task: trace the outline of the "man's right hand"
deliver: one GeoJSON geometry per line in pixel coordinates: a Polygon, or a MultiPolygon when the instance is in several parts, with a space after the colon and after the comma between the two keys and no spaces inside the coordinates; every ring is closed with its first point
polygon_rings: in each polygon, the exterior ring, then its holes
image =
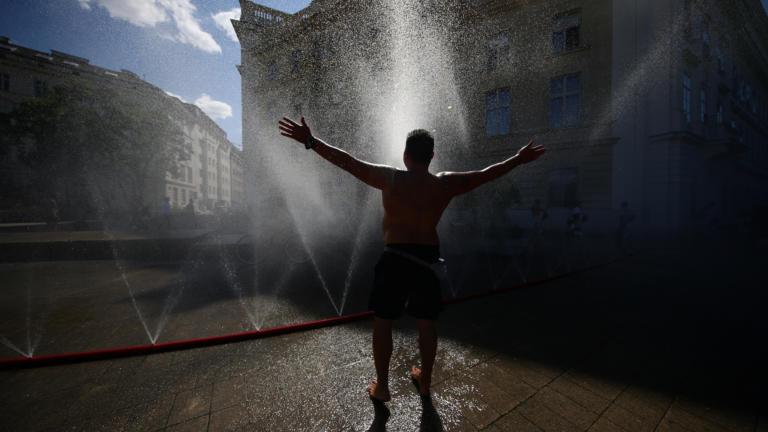
{"type": "Polygon", "coordinates": [[[291,138],[305,145],[307,144],[312,136],[310,128],[306,123],[304,117],[300,117],[301,124],[299,124],[287,117],[283,117],[279,122],[279,127],[281,135],[291,138]]]}
{"type": "Polygon", "coordinates": [[[516,154],[515,159],[521,164],[529,163],[539,158],[546,150],[542,145],[534,145],[535,141],[534,139],[531,139],[528,144],[521,148],[516,154]]]}

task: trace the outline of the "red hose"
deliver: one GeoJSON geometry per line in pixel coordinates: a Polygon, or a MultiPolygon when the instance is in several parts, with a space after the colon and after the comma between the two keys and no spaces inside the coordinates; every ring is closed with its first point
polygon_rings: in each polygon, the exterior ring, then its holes
{"type": "MultiPolygon", "coordinates": [[[[46,355],[34,357],[16,357],[0,359],[0,369],[6,369],[32,367],[89,361],[143,355],[229,343],[250,339],[254,339],[331,326],[363,319],[373,315],[372,310],[353,314],[269,328],[215,336],[158,343],[79,352],[74,352],[46,355]]],[[[497,294],[503,293],[552,281],[610,264],[614,260],[559,275],[530,281],[507,288],[472,294],[443,301],[444,304],[453,304],[497,294]]]]}

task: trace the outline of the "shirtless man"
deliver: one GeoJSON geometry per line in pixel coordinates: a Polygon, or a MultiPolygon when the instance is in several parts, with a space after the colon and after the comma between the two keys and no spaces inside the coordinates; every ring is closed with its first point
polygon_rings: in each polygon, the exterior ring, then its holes
{"type": "Polygon", "coordinates": [[[280,133],[305,145],[333,164],[348,172],[366,184],[382,191],[384,214],[383,231],[386,248],[375,269],[374,287],[370,299],[370,308],[374,311],[373,340],[373,352],[377,378],[372,381],[367,390],[372,399],[384,402],[391,400],[388,384],[389,365],[392,351],[392,323],[405,312],[417,319],[419,334],[418,341],[422,368],[412,366],[411,376],[421,395],[428,398],[430,392],[431,376],[437,348],[436,320],[442,309],[442,303],[439,280],[429,266],[439,260],[439,240],[436,227],[444,211],[452,199],[506,174],[519,165],[533,161],[544,153],[545,149],[531,141],[510,158],[478,171],[429,173],[429,165],[433,157],[434,139],[428,131],[420,129],[408,133],[403,159],[407,170],[403,171],[389,166],[368,163],[355,158],[346,152],[330,145],[313,136],[309,127],[302,116],[300,124],[286,117],[279,121],[280,133]]]}

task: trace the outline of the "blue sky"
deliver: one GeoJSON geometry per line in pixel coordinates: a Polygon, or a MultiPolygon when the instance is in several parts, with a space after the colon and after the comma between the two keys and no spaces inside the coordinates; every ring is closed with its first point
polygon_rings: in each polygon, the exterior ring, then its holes
{"type": "MultiPolygon", "coordinates": [[[[227,17],[239,15],[239,2],[235,0],[0,0],[2,4],[0,19],[0,35],[8,36],[17,44],[43,51],[54,49],[90,59],[92,64],[112,69],[128,69],[138,74],[149,82],[202,108],[226,131],[231,141],[239,145],[242,141],[240,78],[234,66],[240,62],[239,44],[235,40],[227,17]]],[[[310,0],[259,0],[260,4],[291,13],[306,7],[310,0]]],[[[761,0],[767,10],[768,0],[761,0]]]]}
{"type": "MultiPolygon", "coordinates": [[[[92,64],[116,70],[127,69],[136,73],[147,81],[202,108],[226,131],[231,141],[241,145],[241,112],[240,77],[235,67],[240,61],[239,44],[230,38],[233,34],[226,18],[239,13],[239,2],[235,0],[0,0],[3,12],[0,16],[0,35],[7,36],[16,44],[43,51],[57,50],[90,59],[92,64]]],[[[260,0],[260,4],[291,13],[306,7],[310,0],[260,0]]]]}

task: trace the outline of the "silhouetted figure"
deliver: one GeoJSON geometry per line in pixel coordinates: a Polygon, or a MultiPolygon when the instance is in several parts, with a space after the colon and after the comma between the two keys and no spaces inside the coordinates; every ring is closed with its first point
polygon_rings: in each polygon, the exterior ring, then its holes
{"type": "Polygon", "coordinates": [[[620,251],[627,252],[627,241],[629,230],[629,226],[635,218],[634,213],[629,208],[628,204],[625,200],[621,205],[621,209],[619,215],[619,222],[617,236],[617,246],[620,251]]]}
{"type": "Polygon", "coordinates": [[[531,141],[510,158],[479,171],[429,173],[429,166],[434,154],[434,139],[430,133],[421,129],[410,132],[406,140],[403,158],[406,170],[361,161],[313,136],[303,117],[300,124],[284,117],[279,123],[281,134],[304,144],[306,149],[312,149],[325,159],[354,176],[366,184],[382,191],[384,212],[383,225],[385,249],[375,268],[374,284],[369,304],[375,315],[373,329],[373,353],[377,376],[367,388],[370,398],[384,402],[391,400],[388,384],[389,363],[392,351],[392,323],[405,312],[417,319],[421,367],[412,366],[411,376],[418,385],[420,395],[430,395],[431,376],[437,347],[436,321],[442,309],[440,282],[436,270],[440,257],[439,240],[436,227],[444,211],[452,199],[506,174],[519,165],[536,160],[546,149],[531,141]]]}
{"type": "Polygon", "coordinates": [[[198,227],[195,207],[193,198],[190,198],[187,204],[184,209],[188,219],[190,227],[194,229],[198,227]]]}

